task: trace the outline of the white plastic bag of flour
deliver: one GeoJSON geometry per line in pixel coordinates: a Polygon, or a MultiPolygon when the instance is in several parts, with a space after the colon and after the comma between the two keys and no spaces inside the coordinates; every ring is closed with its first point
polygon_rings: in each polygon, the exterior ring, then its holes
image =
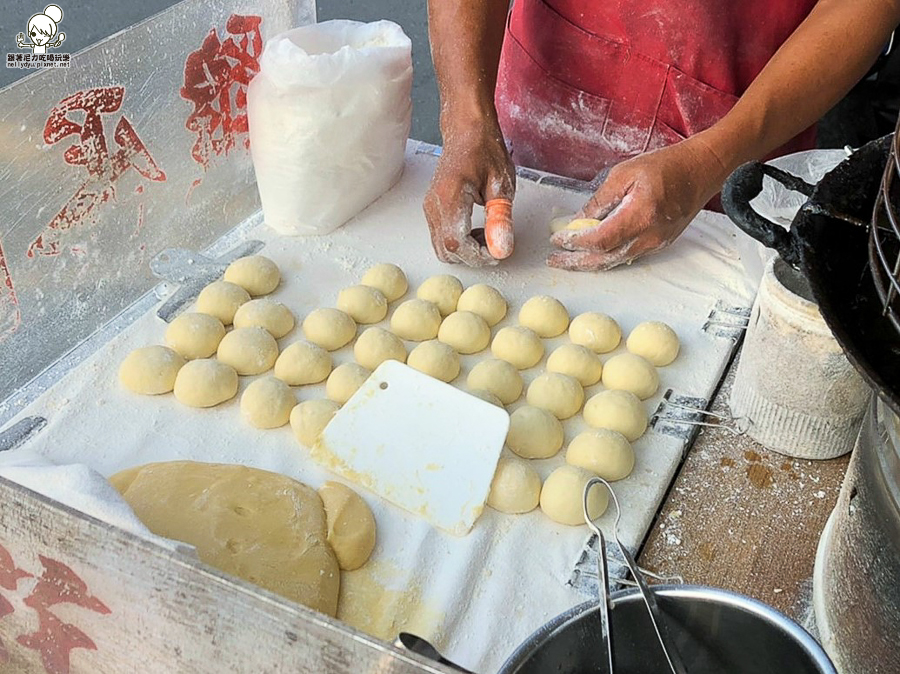
{"type": "Polygon", "coordinates": [[[326,234],[343,224],[392,187],[402,174],[406,142],[411,124],[411,41],[397,24],[387,21],[364,23],[340,19],[302,27],[269,39],[261,58],[259,74],[250,82],[248,104],[250,147],[266,223],[282,234],[326,234]]]}

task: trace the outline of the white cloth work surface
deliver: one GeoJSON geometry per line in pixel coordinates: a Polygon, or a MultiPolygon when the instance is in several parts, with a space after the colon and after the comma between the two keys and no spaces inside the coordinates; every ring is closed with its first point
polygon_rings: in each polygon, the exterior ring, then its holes
{"type": "MultiPolygon", "coordinates": [[[[666,388],[708,400],[721,376],[734,344],[701,331],[716,303],[750,308],[756,285],[745,276],[735,241],[739,234],[725,216],[703,212],[673,246],[651,259],[604,274],[579,274],[550,269],[543,262],[550,249],[547,225],[553,208],[575,212],[584,197],[520,179],[515,208],[517,236],[515,256],[498,267],[480,270],[442,265],[433,256],[420,204],[437,159],[409,151],[405,174],[397,186],[338,232],[313,239],[279,237],[262,226],[248,233],[267,242],[262,253],[277,261],[284,279],[272,297],[285,303],[300,319],[317,306],[333,306],[339,289],[358,282],[369,265],[386,260],[401,265],[410,277],[411,291],[430,274],[455,273],[467,285],[482,281],[498,287],[510,302],[510,315],[493,330],[515,323],[519,306],[533,294],[551,294],[565,303],[572,316],[592,309],[615,316],[625,335],[639,322],[655,318],[671,324],[682,338],[682,353],[673,364],[660,370],[661,391],[645,404],[652,414],[666,388]]],[[[487,508],[468,537],[453,538],[361,490],[378,519],[378,543],[372,560],[360,571],[343,574],[341,619],[389,641],[402,629],[428,638],[451,659],[479,672],[494,672],[514,648],[545,621],[585,599],[566,584],[588,529],[556,525],[538,510],[523,516],[505,515],[487,508]]],[[[164,324],[151,311],[26,408],[20,415],[45,415],[49,424],[25,446],[57,464],[84,463],[105,476],[136,464],[178,459],[245,464],[289,475],[314,487],[333,477],[314,464],[286,427],[261,432],[240,419],[239,398],[206,411],[182,407],[172,396],[138,397],[119,388],[117,366],[132,348],[163,342],[164,324]]],[[[681,459],[685,441],[650,430],[635,445],[637,460],[633,475],[615,486],[624,510],[620,531],[623,540],[634,549],[642,541],[681,459]]],[[[544,478],[564,460],[564,451],[554,458],[534,463],[544,478]]],[[[466,373],[486,353],[464,357],[463,372],[455,384],[464,387],[466,373]]],[[[585,427],[579,417],[565,422],[567,442],[585,427]]],[[[300,400],[324,396],[322,385],[298,390],[300,400]]],[[[302,337],[299,326],[279,342],[282,348],[302,337]]],[[[351,348],[335,353],[335,364],[353,359],[351,348]]],[[[543,371],[544,362],[523,374],[527,383],[543,371]]],[[[546,340],[547,354],[567,339],[546,340]]],[[[612,522],[609,512],[602,520],[608,528],[612,522]]],[[[597,385],[588,389],[588,397],[602,388],[597,385]]],[[[242,377],[241,391],[253,378],[242,377]]]]}

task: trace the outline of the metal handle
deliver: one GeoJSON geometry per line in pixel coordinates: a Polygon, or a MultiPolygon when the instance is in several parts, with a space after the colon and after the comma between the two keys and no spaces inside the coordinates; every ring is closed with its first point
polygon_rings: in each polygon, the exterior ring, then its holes
{"type": "Polygon", "coordinates": [[[431,643],[419,636],[405,632],[399,632],[395,645],[444,665],[465,674],[475,674],[472,672],[462,667],[443,657],[440,653],[431,643]]]}
{"type": "Polygon", "coordinates": [[[799,249],[791,232],[780,225],[765,218],[754,210],[750,202],[762,192],[763,178],[767,175],[789,189],[800,193],[808,197],[812,196],[815,187],[798,177],[769,165],[755,161],[743,165],[733,172],[726,181],[723,187],[721,201],[726,214],[745,232],[767,247],[775,249],[783,260],[795,268],[799,269],[800,260],[799,249]]]}

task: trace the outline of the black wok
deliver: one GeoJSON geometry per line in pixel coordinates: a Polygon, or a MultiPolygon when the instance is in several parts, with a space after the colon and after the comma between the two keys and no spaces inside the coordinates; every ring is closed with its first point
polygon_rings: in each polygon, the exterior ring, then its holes
{"type": "Polygon", "coordinates": [[[774,248],[783,259],[806,278],[824,319],[849,359],[872,386],[896,412],[900,413],[900,334],[885,315],[869,268],[868,229],[893,136],[887,136],[862,147],[827,174],[815,187],[790,174],[768,165],[752,162],[741,167],[728,178],[722,191],[722,202],[726,213],[744,231],[768,247],[774,248]],[[760,193],[765,174],[787,187],[809,196],[796,215],[789,230],[762,217],[749,204],[760,193]]]}

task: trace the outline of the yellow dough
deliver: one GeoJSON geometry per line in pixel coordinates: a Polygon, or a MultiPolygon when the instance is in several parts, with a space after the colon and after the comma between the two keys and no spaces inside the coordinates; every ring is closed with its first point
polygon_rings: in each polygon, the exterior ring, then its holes
{"type": "Polygon", "coordinates": [[[584,393],[583,388],[577,379],[563,374],[547,372],[534,379],[528,388],[526,397],[529,404],[549,411],[561,420],[569,418],[578,413],[584,401],[584,393]]]}
{"type": "Polygon", "coordinates": [[[231,324],[238,308],[250,300],[250,296],[244,288],[236,284],[225,281],[216,281],[206,286],[199,294],[196,303],[196,312],[208,314],[217,318],[226,326],[231,324]]]}
{"type": "Polygon", "coordinates": [[[456,308],[460,311],[469,311],[482,317],[491,328],[505,317],[508,307],[506,300],[499,291],[492,287],[484,284],[476,284],[466,289],[460,296],[456,308]]]}
{"type": "Polygon", "coordinates": [[[369,327],[358,338],[354,346],[354,355],[358,363],[369,370],[374,370],[382,363],[387,360],[395,360],[405,364],[407,357],[406,348],[402,341],[394,334],[380,327],[369,327]]]}
{"type": "Polygon", "coordinates": [[[488,391],[496,396],[504,406],[517,400],[521,396],[524,386],[522,378],[518,371],[512,364],[500,359],[486,359],[476,364],[469,373],[467,380],[468,388],[488,391]]]}
{"type": "Polygon", "coordinates": [[[663,322],[655,321],[640,323],[630,334],[626,342],[626,347],[629,352],[644,358],[654,366],[659,367],[669,365],[677,358],[680,348],[680,343],[677,335],[672,328],[663,322]]]}
{"type": "Polygon", "coordinates": [[[238,285],[245,289],[251,296],[258,296],[270,293],[276,289],[280,282],[281,278],[280,272],[276,264],[270,259],[260,255],[253,255],[240,258],[231,263],[226,269],[224,276],[224,280],[238,285]]]}
{"type": "Polygon", "coordinates": [[[337,308],[349,315],[358,324],[371,324],[379,322],[384,319],[387,313],[387,300],[380,290],[364,285],[357,285],[340,290],[337,301],[337,308]]]}
{"type": "Polygon", "coordinates": [[[248,385],[241,397],[240,406],[243,417],[254,427],[262,429],[279,428],[288,422],[291,412],[297,403],[295,395],[289,386],[279,379],[270,376],[257,379],[248,385]]]}
{"type": "Polygon", "coordinates": [[[166,329],[165,338],[166,344],[186,359],[208,358],[215,353],[221,340],[226,333],[224,326],[218,318],[207,314],[199,313],[185,313],[175,318],[166,329]]]}
{"type": "Polygon", "coordinates": [[[505,408],[502,402],[497,396],[491,392],[483,389],[471,389],[469,394],[491,404],[501,408],[505,408]]]}
{"type": "Polygon", "coordinates": [[[448,383],[457,378],[460,372],[460,358],[458,353],[451,347],[437,340],[429,340],[418,345],[411,351],[407,359],[407,364],[417,370],[442,381],[448,383]]]}
{"type": "Polygon", "coordinates": [[[600,380],[602,372],[602,363],[600,359],[594,352],[587,348],[576,344],[564,344],[557,348],[549,357],[547,363],[547,371],[565,374],[576,378],[584,386],[590,386],[595,384],[600,380]]]}
{"type": "Polygon", "coordinates": [[[215,406],[234,397],[237,393],[238,383],[238,375],[234,368],[228,365],[212,359],[196,359],[188,362],[179,372],[174,385],[174,395],[179,402],[188,406],[203,408],[215,406]]]}
{"type": "Polygon", "coordinates": [[[382,292],[389,303],[403,296],[408,291],[408,280],[402,269],[396,265],[388,263],[382,263],[370,268],[364,275],[361,281],[361,285],[372,287],[382,292]]]}
{"type": "Polygon", "coordinates": [[[334,351],[341,348],[350,342],[356,334],[357,325],[351,316],[339,309],[321,308],[313,311],[303,320],[302,329],[307,340],[329,351],[334,351]]]}
{"type": "Polygon", "coordinates": [[[256,375],[270,370],[274,365],[278,356],[278,346],[271,334],[263,328],[259,327],[235,328],[223,338],[219,345],[217,352],[218,360],[233,367],[241,375],[256,375]]]}
{"type": "Polygon", "coordinates": [[[493,355],[510,363],[521,370],[530,368],[539,363],[544,354],[544,345],[539,336],[530,328],[519,326],[507,326],[498,331],[491,345],[493,355]]]}
{"type": "Polygon", "coordinates": [[[622,390],[606,390],[599,393],[590,398],[585,405],[583,415],[585,422],[595,428],[602,428],[620,432],[631,442],[637,440],[645,431],[648,425],[648,414],[641,400],[631,392],[622,390]]]}
{"type": "Polygon", "coordinates": [[[291,331],[295,324],[294,316],[286,306],[276,301],[268,299],[254,299],[240,306],[234,315],[233,322],[234,328],[251,327],[261,327],[265,329],[276,339],[283,337],[291,331]]]}
{"type": "Polygon", "coordinates": [[[416,298],[405,301],[395,309],[390,322],[391,330],[400,338],[412,341],[424,341],[433,339],[437,336],[442,320],[441,314],[436,304],[416,298]]]}
{"type": "Polygon", "coordinates": [[[525,405],[515,410],[510,416],[510,424],[506,442],[508,448],[521,457],[529,459],[541,459],[550,458],[556,455],[564,443],[564,430],[560,421],[551,413],[541,408],[525,405]]]}
{"type": "Polygon", "coordinates": [[[324,505],[327,521],[327,540],[336,555],[340,569],[349,571],[357,569],[364,565],[371,555],[376,543],[376,525],[374,517],[366,502],[354,491],[341,483],[330,481],[323,484],[318,491],[324,505]]]}
{"type": "Polygon", "coordinates": [[[121,363],[118,373],[119,379],[123,386],[133,392],[146,395],[155,395],[167,393],[173,390],[178,372],[185,364],[185,359],[172,349],[162,346],[151,346],[137,349],[131,352],[121,363]]]}
{"type": "Polygon", "coordinates": [[[569,314],[564,305],[558,300],[550,296],[540,295],[528,299],[520,310],[518,317],[519,323],[523,326],[531,329],[539,336],[545,338],[555,337],[565,332],[569,325],[569,314]]]}
{"type": "Polygon", "coordinates": [[[292,431],[299,442],[307,447],[312,447],[318,437],[341,407],[335,401],[323,399],[316,399],[302,402],[294,407],[289,418],[292,431]]]}
{"type": "Polygon", "coordinates": [[[541,480],[536,470],[527,462],[512,458],[501,458],[496,469],[487,501],[488,505],[497,510],[505,513],[518,514],[529,512],[538,506],[541,490],[541,480]]]}
{"type": "Polygon", "coordinates": [[[569,337],[572,342],[590,349],[596,353],[606,353],[615,349],[621,340],[621,330],[616,321],[607,315],[594,312],[586,312],[573,319],[569,327],[569,337]]]}
{"type": "Polygon", "coordinates": [[[584,431],[574,438],[567,448],[566,463],[583,468],[609,481],[621,480],[630,475],[634,467],[635,459],[634,450],[624,435],[616,431],[604,429],[584,431]]]}
{"type": "Polygon", "coordinates": [[[332,369],[332,357],[326,350],[312,343],[300,341],[288,346],[278,357],[274,366],[274,375],[290,386],[298,386],[317,383],[326,380],[332,369]]]}
{"type": "Polygon", "coordinates": [[[458,301],[463,291],[463,286],[459,279],[451,275],[437,275],[429,278],[418,287],[417,298],[432,302],[438,306],[442,316],[447,316],[457,310],[458,301]]]}
{"type": "Polygon", "coordinates": [[[442,342],[452,347],[462,354],[472,354],[484,350],[490,342],[490,329],[486,322],[479,315],[465,311],[457,311],[446,317],[439,328],[438,339],[442,342]]]}
{"type": "Polygon", "coordinates": [[[347,402],[369,377],[371,372],[357,363],[348,362],[336,367],[326,381],[326,396],[341,405],[347,402]]]}
{"type": "Polygon", "coordinates": [[[659,379],[655,367],[642,357],[629,353],[621,353],[609,359],[604,366],[602,377],[602,383],[607,389],[629,391],[642,400],[646,399],[655,394],[659,386],[659,379]]]}
{"type": "Polygon", "coordinates": [[[335,555],[327,541],[326,514],[320,497],[308,486],[282,475],[243,466],[177,461],[144,465],[113,475],[110,481],[132,508],[137,516],[153,533],[193,545],[203,562],[333,617],[337,611],[341,572],[335,555]]]}
{"type": "Polygon", "coordinates": [[[565,227],[565,229],[572,230],[580,230],[595,227],[601,224],[601,220],[590,218],[579,218],[570,221],[565,227]]]}
{"type": "MultiPolygon", "coordinates": [[[[549,518],[558,523],[572,526],[585,524],[583,500],[583,494],[586,484],[594,475],[584,469],[570,465],[563,465],[552,472],[545,481],[540,497],[540,505],[542,510],[549,518]]],[[[592,487],[588,501],[588,514],[591,519],[599,518],[607,509],[609,497],[608,491],[601,483],[592,487]]]]}

